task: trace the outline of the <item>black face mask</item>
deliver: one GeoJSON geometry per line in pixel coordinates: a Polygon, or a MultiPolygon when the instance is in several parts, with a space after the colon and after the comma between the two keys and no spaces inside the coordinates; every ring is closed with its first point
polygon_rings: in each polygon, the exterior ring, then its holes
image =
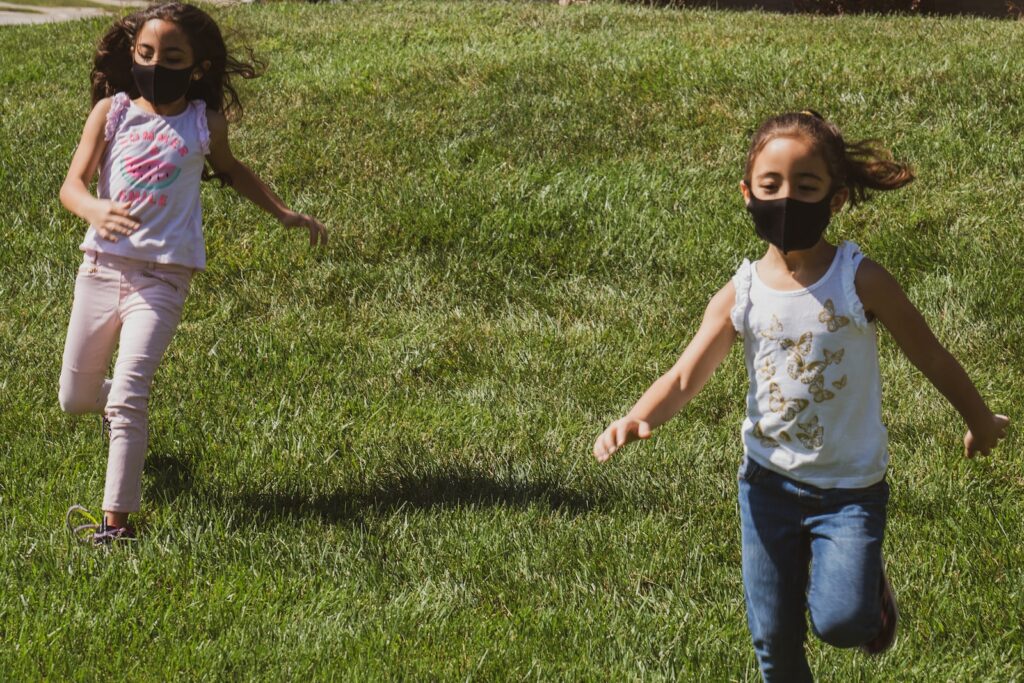
{"type": "Polygon", "coordinates": [[[795,250],[809,249],[818,242],[831,219],[831,203],[833,192],[819,202],[810,203],[790,198],[767,200],[758,199],[750,191],[750,198],[747,208],[753,218],[757,234],[763,239],[776,246],[785,253],[795,250]]]}
{"type": "Polygon", "coordinates": [[[185,95],[189,88],[194,67],[182,69],[171,69],[158,65],[143,65],[133,62],[131,70],[134,81],[140,93],[146,100],[155,105],[162,105],[174,102],[185,95]]]}

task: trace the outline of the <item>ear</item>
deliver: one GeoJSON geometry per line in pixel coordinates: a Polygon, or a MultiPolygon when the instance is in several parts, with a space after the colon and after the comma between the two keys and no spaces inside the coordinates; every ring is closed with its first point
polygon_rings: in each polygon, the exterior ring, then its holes
{"type": "Polygon", "coordinates": [[[740,189],[744,199],[745,203],[750,203],[750,190],[745,180],[741,180],[739,184],[740,189]]]}
{"type": "Polygon", "coordinates": [[[193,80],[201,80],[206,74],[212,65],[210,60],[204,60],[193,72],[192,76],[193,80]]]}
{"type": "Polygon", "coordinates": [[[835,192],[830,203],[831,214],[834,215],[843,207],[848,200],[850,195],[849,189],[844,186],[835,192]]]}

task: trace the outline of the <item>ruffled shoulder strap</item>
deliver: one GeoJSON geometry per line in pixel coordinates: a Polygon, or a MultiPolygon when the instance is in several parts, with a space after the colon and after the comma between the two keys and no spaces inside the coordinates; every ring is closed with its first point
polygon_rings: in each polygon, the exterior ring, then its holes
{"type": "Polygon", "coordinates": [[[739,338],[743,339],[744,333],[746,312],[749,306],[750,300],[751,274],[752,265],[748,259],[744,259],[732,279],[735,290],[735,302],[730,311],[730,318],[739,338]]]}
{"type": "Polygon", "coordinates": [[[847,308],[856,326],[863,328],[868,326],[869,322],[866,317],[865,310],[856,290],[855,281],[856,272],[864,256],[857,244],[845,240],[840,246],[839,258],[841,259],[841,279],[843,295],[847,304],[847,308]]]}
{"type": "Polygon", "coordinates": [[[114,138],[131,102],[127,92],[118,92],[112,97],[109,109],[106,118],[104,133],[104,138],[108,142],[114,138]]]}
{"type": "Polygon", "coordinates": [[[201,99],[190,100],[190,105],[194,111],[196,126],[200,148],[204,156],[210,153],[210,135],[205,101],[201,99]]]}

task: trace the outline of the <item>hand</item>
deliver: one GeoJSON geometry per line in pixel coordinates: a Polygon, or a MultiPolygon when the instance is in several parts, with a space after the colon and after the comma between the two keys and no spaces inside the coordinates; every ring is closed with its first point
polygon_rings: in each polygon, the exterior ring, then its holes
{"type": "Polygon", "coordinates": [[[970,429],[964,437],[965,457],[971,458],[978,452],[984,455],[988,455],[991,449],[995,447],[1000,439],[1005,438],[1008,425],[1010,421],[1008,417],[1003,415],[993,415],[991,422],[975,429],[970,429]]]}
{"type": "Polygon", "coordinates": [[[611,423],[607,429],[599,436],[594,445],[593,455],[600,462],[606,462],[615,452],[628,443],[640,439],[648,439],[651,435],[651,426],[645,421],[625,417],[611,423]]]}
{"type": "Polygon", "coordinates": [[[326,227],[311,216],[294,212],[287,212],[281,220],[282,224],[287,227],[302,228],[306,228],[309,232],[310,242],[310,246],[314,247],[318,245],[325,246],[328,240],[326,227]]]}
{"type": "Polygon", "coordinates": [[[124,202],[119,202],[103,199],[99,199],[86,217],[90,224],[103,239],[113,242],[119,241],[117,235],[130,235],[141,226],[139,218],[130,212],[131,204],[124,202]]]}

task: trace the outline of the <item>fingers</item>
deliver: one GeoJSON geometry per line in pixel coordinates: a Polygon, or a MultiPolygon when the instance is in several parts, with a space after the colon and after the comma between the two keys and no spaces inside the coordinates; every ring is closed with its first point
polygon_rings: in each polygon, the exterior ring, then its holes
{"type": "Polygon", "coordinates": [[[983,449],[974,436],[972,432],[969,431],[964,438],[964,456],[969,459],[973,458],[980,452],[987,455],[987,449],[983,449]]]}
{"type": "Polygon", "coordinates": [[[310,247],[326,246],[328,240],[326,227],[312,216],[306,215],[301,215],[302,223],[308,228],[310,237],[310,247]]]}
{"type": "Polygon", "coordinates": [[[606,431],[603,438],[604,451],[607,455],[609,457],[618,450],[616,425],[613,423],[606,431]]]}
{"type": "Polygon", "coordinates": [[[120,218],[113,220],[109,220],[107,226],[106,226],[108,230],[112,230],[125,235],[129,235],[139,228],[139,223],[137,221],[120,218]]]}
{"type": "Polygon", "coordinates": [[[129,223],[137,225],[140,223],[139,217],[131,213],[131,206],[129,203],[119,202],[112,202],[110,213],[114,215],[126,218],[129,223]]]}
{"type": "Polygon", "coordinates": [[[997,433],[999,438],[1005,438],[1010,423],[1010,419],[1006,416],[997,414],[995,417],[997,428],[997,433]]]}
{"type": "Polygon", "coordinates": [[[594,457],[600,462],[605,462],[617,451],[636,438],[643,439],[650,438],[652,429],[647,421],[621,419],[614,422],[599,436],[594,445],[593,452],[594,457]]]}
{"type": "Polygon", "coordinates": [[[614,429],[614,442],[616,448],[620,448],[626,444],[629,433],[629,426],[627,425],[618,424],[614,429]]]}
{"type": "Polygon", "coordinates": [[[600,462],[606,462],[618,448],[615,444],[615,432],[616,424],[613,423],[599,436],[595,443],[593,451],[593,456],[600,462]]]}

